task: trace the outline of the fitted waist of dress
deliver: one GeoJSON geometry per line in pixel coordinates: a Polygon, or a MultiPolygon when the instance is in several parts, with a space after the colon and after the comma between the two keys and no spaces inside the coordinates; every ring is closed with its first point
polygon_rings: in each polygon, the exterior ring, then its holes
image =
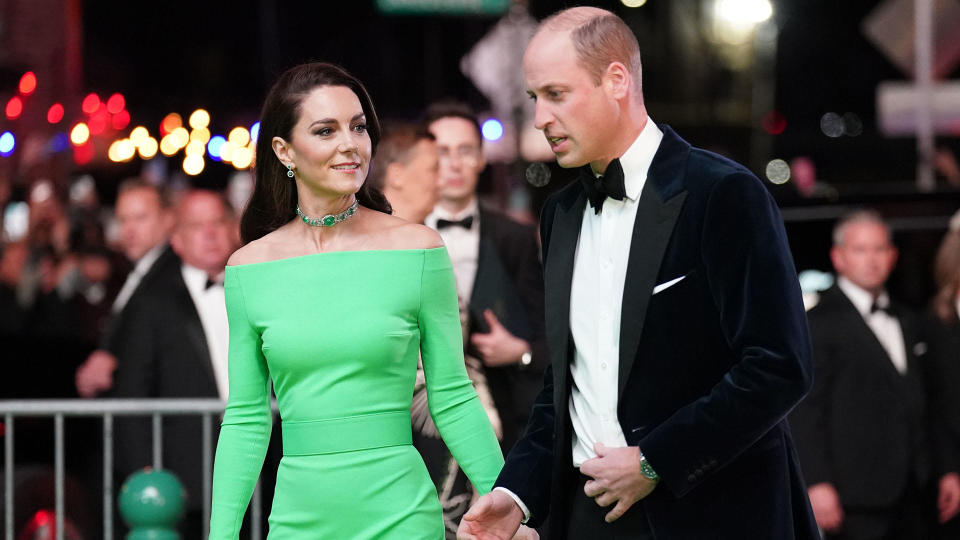
{"type": "Polygon", "coordinates": [[[411,420],[409,411],[392,411],[388,412],[308,421],[283,421],[282,427],[283,456],[296,456],[329,454],[412,444],[411,420]]]}

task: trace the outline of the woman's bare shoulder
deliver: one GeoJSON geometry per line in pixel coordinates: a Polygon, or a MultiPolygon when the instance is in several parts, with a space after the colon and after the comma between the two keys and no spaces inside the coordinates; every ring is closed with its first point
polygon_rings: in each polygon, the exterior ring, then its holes
{"type": "Polygon", "coordinates": [[[227,263],[228,266],[234,266],[272,261],[282,257],[282,250],[280,246],[285,235],[279,228],[258,239],[252,241],[241,247],[232,254],[227,263]]]}

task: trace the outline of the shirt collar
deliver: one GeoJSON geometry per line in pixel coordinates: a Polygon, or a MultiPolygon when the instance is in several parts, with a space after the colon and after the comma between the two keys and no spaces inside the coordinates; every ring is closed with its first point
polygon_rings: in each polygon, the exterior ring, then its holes
{"type": "Polygon", "coordinates": [[[479,207],[476,197],[464,209],[459,212],[453,213],[446,210],[438,205],[428,217],[425,222],[435,227],[437,219],[443,219],[451,221],[459,221],[473,215],[475,219],[479,219],[479,207]]]}
{"type": "Polygon", "coordinates": [[[185,282],[189,290],[201,292],[205,290],[206,284],[208,278],[207,273],[203,270],[192,266],[184,262],[182,265],[182,274],[185,282]]]}
{"type": "Polygon", "coordinates": [[[884,290],[875,300],[870,292],[858,286],[843,276],[840,276],[837,281],[838,286],[842,291],[850,300],[861,315],[868,316],[871,314],[871,308],[876,300],[877,306],[884,307],[888,307],[890,302],[888,294],[884,290]]]}
{"type": "Polygon", "coordinates": [[[663,133],[648,115],[645,126],[635,140],[619,160],[624,173],[624,184],[626,197],[633,201],[637,200],[640,196],[646,180],[651,164],[663,137],[663,133]]]}
{"type": "Polygon", "coordinates": [[[167,247],[167,243],[162,243],[152,248],[137,261],[134,265],[134,272],[141,274],[146,274],[159,257],[163,251],[167,247]]]}

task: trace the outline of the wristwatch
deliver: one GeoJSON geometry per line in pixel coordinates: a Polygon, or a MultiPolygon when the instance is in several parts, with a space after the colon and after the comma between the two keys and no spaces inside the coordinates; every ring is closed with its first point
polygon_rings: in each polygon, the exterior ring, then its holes
{"type": "Polygon", "coordinates": [[[532,352],[528,351],[522,354],[519,361],[519,367],[526,367],[530,365],[532,361],[532,352]]]}
{"type": "Polygon", "coordinates": [[[641,450],[640,453],[640,471],[643,476],[648,479],[653,481],[657,481],[659,479],[659,475],[655,471],[641,450]]]}

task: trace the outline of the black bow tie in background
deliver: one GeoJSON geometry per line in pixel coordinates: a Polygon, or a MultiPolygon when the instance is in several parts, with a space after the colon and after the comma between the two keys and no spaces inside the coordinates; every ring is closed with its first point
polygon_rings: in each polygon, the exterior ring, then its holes
{"type": "Polygon", "coordinates": [[[460,220],[447,220],[441,218],[437,220],[437,230],[442,229],[453,226],[457,226],[462,227],[469,230],[472,226],[475,217],[471,215],[464,218],[460,220]]]}
{"type": "Polygon", "coordinates": [[[601,212],[604,200],[608,197],[621,201],[626,197],[625,190],[623,169],[618,159],[614,159],[608,166],[604,175],[599,178],[595,177],[589,165],[582,167],[580,173],[580,180],[583,185],[591,205],[597,215],[601,212]]]}
{"type": "Polygon", "coordinates": [[[208,278],[205,285],[205,291],[209,289],[214,286],[222,286],[223,284],[222,282],[212,279],[208,278]]]}
{"type": "Polygon", "coordinates": [[[892,317],[896,317],[895,311],[889,304],[885,306],[882,306],[877,302],[875,300],[870,309],[870,314],[873,314],[877,312],[883,312],[892,317]]]}

